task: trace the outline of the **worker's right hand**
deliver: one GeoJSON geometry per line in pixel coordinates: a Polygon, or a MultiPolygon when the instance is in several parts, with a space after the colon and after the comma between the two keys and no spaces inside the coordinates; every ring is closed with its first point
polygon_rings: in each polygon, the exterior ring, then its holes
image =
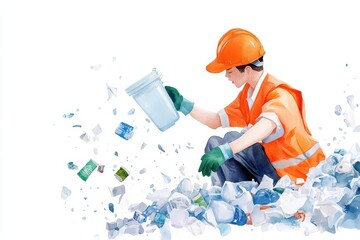
{"type": "Polygon", "coordinates": [[[169,86],[165,86],[165,89],[173,102],[176,110],[181,112],[185,115],[189,114],[192,110],[194,105],[194,103],[190,101],[183,97],[177,89],[173,87],[169,86]]]}

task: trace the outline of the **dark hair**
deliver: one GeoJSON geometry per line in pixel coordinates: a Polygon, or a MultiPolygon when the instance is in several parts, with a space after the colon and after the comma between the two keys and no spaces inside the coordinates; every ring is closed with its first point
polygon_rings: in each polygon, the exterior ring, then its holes
{"type": "MultiPolygon", "coordinates": [[[[256,66],[250,63],[250,64],[238,66],[236,67],[240,72],[244,72],[244,69],[248,66],[249,66],[253,69],[251,70],[257,71],[261,71],[263,70],[263,66],[256,66]]],[[[263,62],[263,56],[258,59],[261,62],[263,62]]]]}

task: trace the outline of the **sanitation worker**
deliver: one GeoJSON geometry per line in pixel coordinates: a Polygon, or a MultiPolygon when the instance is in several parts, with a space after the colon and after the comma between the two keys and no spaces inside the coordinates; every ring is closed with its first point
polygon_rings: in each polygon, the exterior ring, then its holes
{"type": "Polygon", "coordinates": [[[305,109],[301,91],[293,88],[269,73],[264,68],[264,57],[265,51],[262,44],[256,36],[245,29],[236,28],[228,31],[221,37],[218,43],[215,59],[206,66],[206,70],[211,73],[219,73],[225,71],[225,77],[233,83],[235,87],[240,89],[238,95],[233,101],[218,112],[210,112],[195,105],[193,101],[186,99],[176,88],[169,86],[164,86],[177,110],[214,129],[221,127],[242,127],[242,131],[229,131],[223,137],[217,136],[210,137],[205,148],[205,153],[202,157],[198,170],[204,176],[211,176],[217,179],[217,185],[222,186],[225,181],[237,182],[254,180],[260,183],[264,175],[273,179],[275,184],[282,176],[287,175],[295,182],[299,179],[306,180],[309,169],[318,165],[320,161],[324,160],[325,156],[318,141],[313,138],[305,119],[305,109]]]}

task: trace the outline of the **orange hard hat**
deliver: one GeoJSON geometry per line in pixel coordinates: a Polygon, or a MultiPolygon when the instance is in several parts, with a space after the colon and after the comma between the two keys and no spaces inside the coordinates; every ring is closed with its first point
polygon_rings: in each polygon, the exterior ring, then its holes
{"type": "Polygon", "coordinates": [[[206,66],[206,71],[213,73],[218,73],[230,68],[243,65],[246,65],[253,62],[257,60],[265,54],[265,51],[261,43],[257,37],[249,31],[239,28],[235,28],[228,31],[223,35],[219,41],[217,48],[217,54],[215,59],[211,63],[206,66]]]}

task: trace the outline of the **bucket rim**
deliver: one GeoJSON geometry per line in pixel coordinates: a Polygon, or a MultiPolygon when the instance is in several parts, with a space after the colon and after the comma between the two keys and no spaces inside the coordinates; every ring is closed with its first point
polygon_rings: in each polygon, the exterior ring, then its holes
{"type": "Polygon", "coordinates": [[[146,75],[144,77],[130,85],[124,90],[128,93],[127,94],[131,96],[153,82],[157,81],[161,81],[161,77],[156,70],[153,70],[153,71],[146,75]]]}

